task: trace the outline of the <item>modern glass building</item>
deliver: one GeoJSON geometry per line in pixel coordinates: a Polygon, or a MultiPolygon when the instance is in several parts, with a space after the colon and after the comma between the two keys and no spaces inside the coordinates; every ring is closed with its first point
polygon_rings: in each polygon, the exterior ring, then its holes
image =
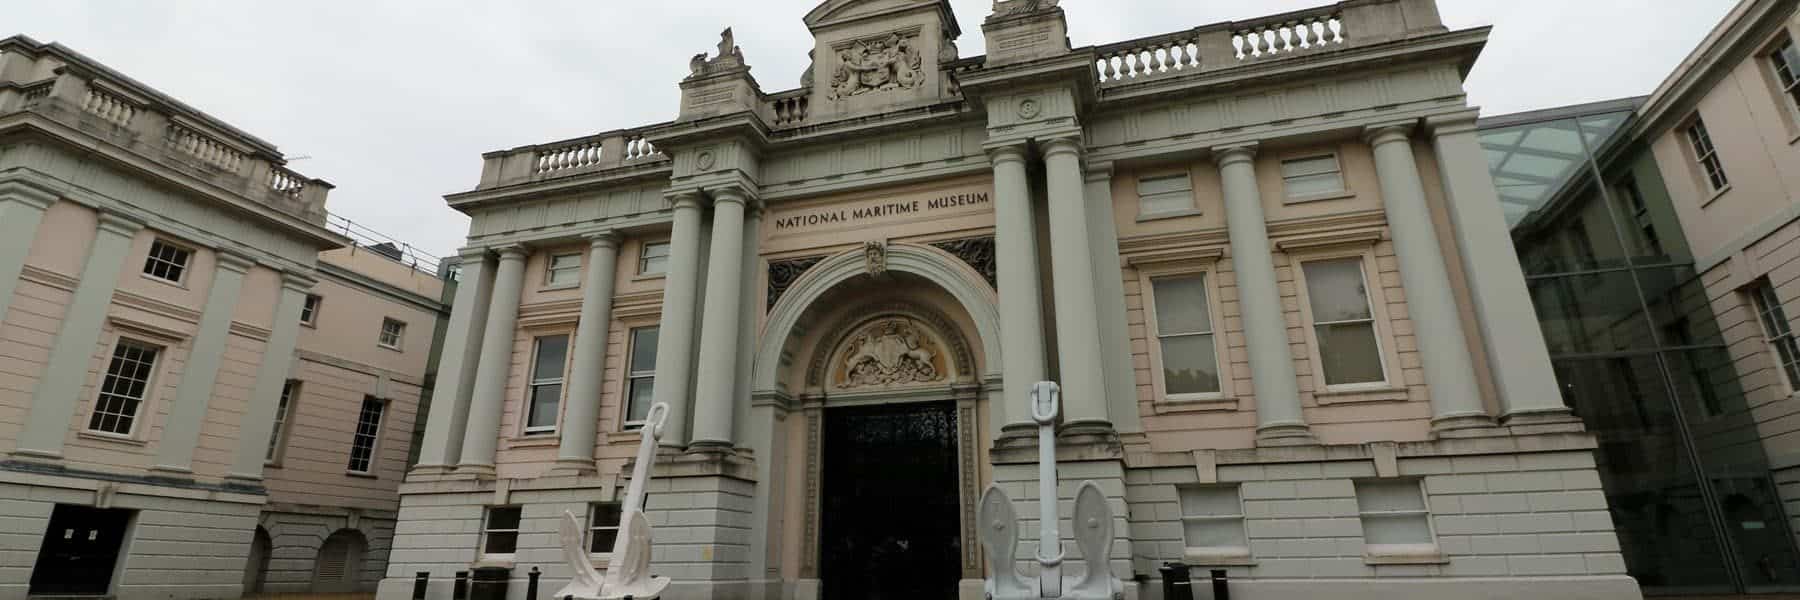
{"type": "Polygon", "coordinates": [[[1746,395],[1655,162],[1646,143],[1626,135],[1641,97],[1483,119],[1481,138],[1567,403],[1600,439],[1596,458],[1629,573],[1640,582],[1646,594],[1749,593],[1800,590],[1800,562],[1746,395]]]}

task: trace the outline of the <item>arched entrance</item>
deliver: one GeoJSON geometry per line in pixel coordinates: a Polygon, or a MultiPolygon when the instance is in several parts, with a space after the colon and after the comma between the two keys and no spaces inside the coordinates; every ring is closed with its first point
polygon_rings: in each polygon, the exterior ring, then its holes
{"type": "Polygon", "coordinates": [[[358,530],[342,529],[329,536],[320,548],[316,562],[313,583],[313,592],[341,593],[358,591],[363,561],[367,548],[366,540],[358,530]]]}
{"type": "Polygon", "coordinates": [[[247,561],[243,586],[243,590],[245,594],[262,592],[272,548],[272,538],[266,529],[259,525],[255,530],[250,553],[247,561]]]}

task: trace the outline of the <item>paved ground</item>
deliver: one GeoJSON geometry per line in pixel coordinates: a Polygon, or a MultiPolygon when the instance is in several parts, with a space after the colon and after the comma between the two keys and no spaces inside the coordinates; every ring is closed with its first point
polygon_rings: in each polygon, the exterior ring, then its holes
{"type": "Polygon", "coordinates": [[[376,595],[372,592],[364,593],[260,593],[243,595],[242,600],[372,600],[376,595]]]}

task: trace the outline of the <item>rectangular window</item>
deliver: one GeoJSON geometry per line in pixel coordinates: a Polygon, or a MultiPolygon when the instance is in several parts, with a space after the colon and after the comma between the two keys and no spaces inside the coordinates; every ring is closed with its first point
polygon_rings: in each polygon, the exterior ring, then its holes
{"type": "Polygon", "coordinates": [[[574,285],[579,281],[581,262],[581,255],[577,253],[553,255],[549,262],[546,277],[546,285],[555,286],[574,285]]]}
{"type": "Polygon", "coordinates": [[[1720,159],[1712,142],[1704,123],[1700,118],[1696,117],[1692,124],[1687,127],[1686,132],[1690,142],[1695,159],[1700,166],[1707,179],[1711,190],[1718,191],[1725,189],[1729,184],[1720,159]]]}
{"type": "Polygon", "coordinates": [[[384,318],[378,342],[383,347],[398,350],[402,344],[406,323],[390,318],[384,318]]]}
{"type": "Polygon", "coordinates": [[[620,525],[622,516],[622,507],[621,503],[591,503],[589,526],[589,541],[590,553],[611,553],[613,549],[620,525]]]}
{"type": "Polygon", "coordinates": [[[277,462],[283,442],[283,436],[290,420],[299,386],[299,380],[288,380],[284,384],[280,395],[266,454],[265,459],[266,464],[272,464],[277,462]]]}
{"type": "Polygon", "coordinates": [[[1768,280],[1763,278],[1757,280],[1748,290],[1764,332],[1766,341],[1771,347],[1778,361],[1786,382],[1790,390],[1800,385],[1800,343],[1796,339],[1781,303],[1768,280]]]}
{"type": "Polygon", "coordinates": [[[321,296],[309,294],[305,297],[301,313],[300,324],[311,327],[315,327],[318,319],[322,301],[321,296]]]}
{"type": "Polygon", "coordinates": [[[1353,482],[1368,555],[1406,555],[1435,553],[1436,549],[1422,488],[1419,481],[1411,479],[1393,480],[1362,480],[1353,482]]]}
{"type": "Polygon", "coordinates": [[[1139,210],[1140,214],[1151,214],[1193,209],[1195,205],[1190,175],[1186,172],[1181,173],[1144,177],[1138,179],[1139,210]]]}
{"type": "Polygon", "coordinates": [[[143,274],[177,284],[182,282],[192,257],[192,251],[161,239],[157,239],[152,244],[143,269],[143,274]]]}
{"type": "Polygon", "coordinates": [[[658,243],[645,243],[642,248],[642,252],[639,262],[639,275],[645,275],[662,274],[666,272],[670,251],[670,245],[667,241],[658,243]]]}
{"type": "Polygon", "coordinates": [[[1302,264],[1322,369],[1326,386],[1362,384],[1385,382],[1386,377],[1361,258],[1349,258],[1306,262],[1302,264]]]}
{"type": "Polygon", "coordinates": [[[140,409],[146,398],[160,349],[156,347],[124,339],[117,342],[88,425],[90,431],[131,436],[140,409]]]}
{"type": "Polygon", "coordinates": [[[1191,553],[1203,557],[1249,556],[1245,526],[1244,511],[1237,485],[1178,486],[1185,545],[1191,553]]]}
{"type": "Polygon", "coordinates": [[[1800,110],[1800,51],[1790,38],[1782,41],[1776,49],[1769,57],[1776,74],[1778,83],[1784,96],[1792,109],[1800,110]]]}
{"type": "Polygon", "coordinates": [[[347,469],[352,472],[366,474],[372,471],[373,455],[377,447],[385,405],[384,401],[371,397],[364,397],[353,436],[347,469]]]}
{"type": "Polygon", "coordinates": [[[551,432],[556,430],[564,382],[569,336],[565,335],[538,337],[536,344],[536,351],[530,384],[526,433],[551,432]]]}
{"type": "Polygon", "coordinates": [[[1334,153],[1282,161],[1282,173],[1286,197],[1291,199],[1321,196],[1344,191],[1344,184],[1338,158],[1334,153]]]}
{"type": "Polygon", "coordinates": [[[522,508],[515,506],[500,506],[487,508],[483,529],[482,553],[486,555],[511,555],[516,552],[522,508]]]}
{"type": "Polygon", "coordinates": [[[1204,273],[1151,279],[1155,322],[1155,333],[1159,344],[1164,390],[1170,397],[1201,394],[1216,394],[1221,390],[1214,334],[1204,273]]]}
{"type": "Polygon", "coordinates": [[[1623,212],[1628,214],[1633,227],[1634,241],[1641,256],[1661,256],[1664,252],[1645,200],[1635,178],[1626,178],[1617,186],[1624,208],[1623,212]]]}
{"type": "Polygon", "coordinates": [[[648,415],[654,397],[655,369],[659,329],[653,326],[633,329],[630,333],[630,347],[627,381],[627,411],[624,429],[633,429],[640,425],[648,415]]]}

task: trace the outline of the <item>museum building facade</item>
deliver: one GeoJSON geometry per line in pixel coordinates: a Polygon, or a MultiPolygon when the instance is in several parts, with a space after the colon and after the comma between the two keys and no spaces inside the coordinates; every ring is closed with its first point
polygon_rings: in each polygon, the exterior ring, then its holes
{"type": "MultiPolygon", "coordinates": [[[[610,550],[641,421],[654,403],[671,407],[645,506],[656,535],[652,571],[675,579],[667,598],[981,598],[985,563],[976,536],[976,499],[990,483],[1033,501],[1039,449],[1025,394],[1039,380],[1062,386],[1058,493],[1070,500],[1082,480],[1098,483],[1117,514],[1111,566],[1133,597],[1158,598],[1164,563],[1225,572],[1240,596],[1635,598],[1593,457],[1596,441],[1565,404],[1461,83],[1485,44],[1488,29],[1447,30],[1431,0],[1360,0],[1105,45],[1073,47],[1055,0],[1001,0],[981,23],[987,55],[960,56],[958,24],[946,0],[827,0],[804,17],[816,45],[800,89],[764,93],[728,29],[716,50],[691,59],[675,121],[487,153],[477,188],[446,199],[473,219],[418,460],[403,485],[391,559],[378,596],[406,599],[423,573],[431,598],[449,592],[457,573],[484,566],[511,569],[511,598],[522,598],[533,568],[549,594],[570,576],[557,524],[566,510],[582,523],[581,547],[610,550]]],[[[1025,542],[1015,557],[1027,565],[1039,548],[1025,542]]]]}

